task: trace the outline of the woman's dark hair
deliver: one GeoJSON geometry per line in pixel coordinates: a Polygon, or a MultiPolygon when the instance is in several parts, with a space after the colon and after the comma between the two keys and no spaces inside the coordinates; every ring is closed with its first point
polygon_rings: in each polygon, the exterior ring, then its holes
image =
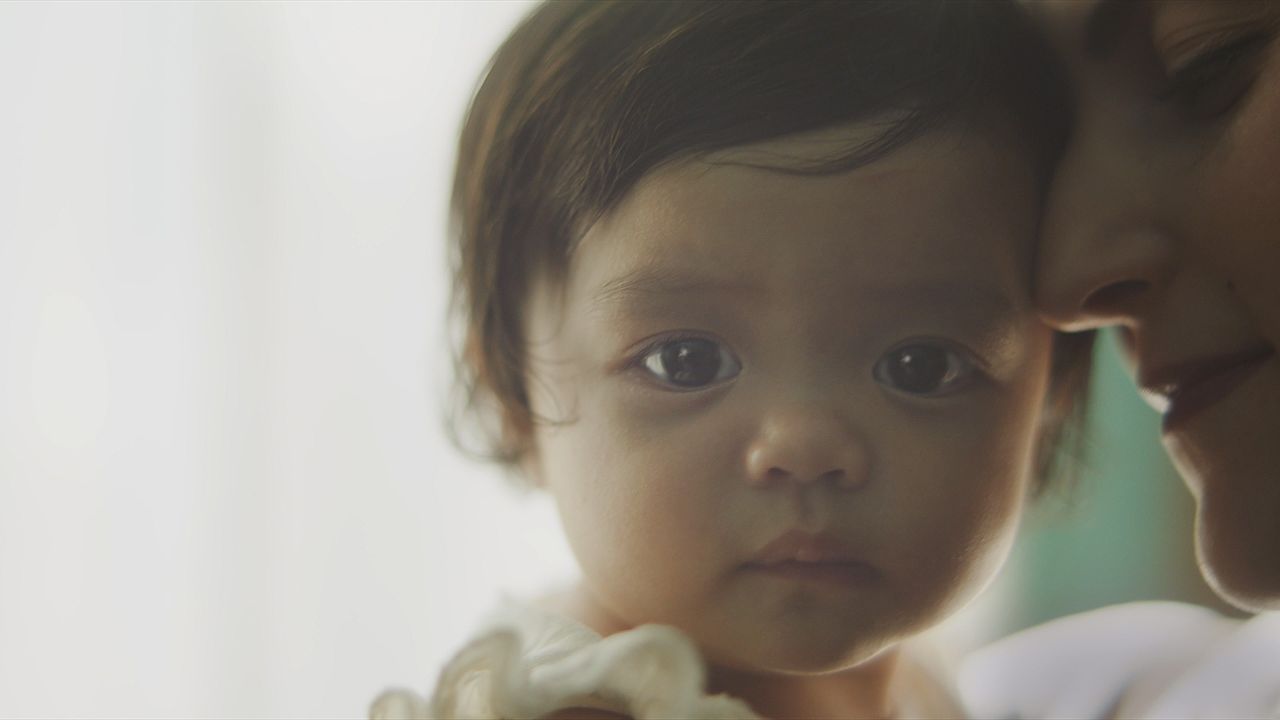
{"type": "MultiPolygon", "coordinates": [[[[494,56],[473,99],[462,130],[452,198],[453,318],[456,322],[459,400],[450,427],[461,448],[515,466],[530,450],[534,419],[528,399],[523,314],[533,278],[562,279],[571,247],[582,231],[618,204],[640,179],[662,165],[792,134],[887,117],[875,140],[841,150],[819,164],[784,169],[801,173],[837,173],[875,160],[930,130],[965,122],[1001,131],[1034,163],[1044,186],[1065,139],[1070,107],[1056,64],[1017,2],[985,0],[814,2],[616,2],[562,0],[541,4],[513,31],[494,56]]],[[[1093,335],[1055,337],[1051,390],[1040,441],[1039,478],[1050,478],[1058,447],[1082,424],[1093,335]]]]}

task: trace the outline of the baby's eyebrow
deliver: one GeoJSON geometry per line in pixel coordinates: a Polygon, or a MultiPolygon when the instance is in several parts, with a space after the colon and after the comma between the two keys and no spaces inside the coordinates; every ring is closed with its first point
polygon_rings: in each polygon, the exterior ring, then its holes
{"type": "Polygon", "coordinates": [[[623,304],[631,300],[711,293],[732,295],[747,299],[754,295],[759,296],[764,290],[756,285],[739,279],[725,278],[691,274],[670,268],[654,267],[642,267],[605,282],[591,296],[591,305],[595,307],[623,304]]]}
{"type": "Polygon", "coordinates": [[[910,306],[928,308],[945,308],[949,310],[979,314],[1003,314],[1017,306],[1013,296],[989,284],[949,278],[945,280],[907,283],[899,285],[887,284],[881,287],[866,288],[859,293],[868,299],[892,304],[896,306],[910,306]]]}
{"type": "MultiPolygon", "coordinates": [[[[942,277],[934,279],[916,279],[904,282],[886,282],[882,284],[851,283],[846,297],[860,306],[882,306],[905,310],[913,308],[934,310],[949,315],[974,317],[1006,315],[1020,305],[1015,296],[990,284],[954,277],[942,277]]],[[[676,268],[642,267],[602,283],[591,296],[590,307],[595,310],[621,306],[662,304],[665,300],[696,295],[723,295],[732,297],[736,304],[769,303],[770,291],[765,287],[740,278],[720,277],[689,273],[676,268]]]]}

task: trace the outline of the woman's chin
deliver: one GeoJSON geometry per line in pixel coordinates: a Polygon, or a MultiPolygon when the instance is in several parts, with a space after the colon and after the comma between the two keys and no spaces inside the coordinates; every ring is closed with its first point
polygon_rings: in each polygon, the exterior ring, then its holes
{"type": "Polygon", "coordinates": [[[1204,577],[1217,594],[1235,606],[1250,612],[1280,610],[1280,522],[1274,517],[1251,517],[1257,513],[1244,513],[1245,517],[1215,516],[1213,505],[1202,498],[1197,523],[1196,546],[1199,563],[1204,577]]]}
{"type": "Polygon", "coordinates": [[[1165,431],[1164,445],[1197,501],[1196,534],[1197,557],[1205,579],[1222,598],[1243,609],[1257,611],[1280,608],[1280,445],[1274,437],[1274,429],[1280,426],[1280,369],[1268,366],[1240,392],[1173,431],[1165,431]]]}

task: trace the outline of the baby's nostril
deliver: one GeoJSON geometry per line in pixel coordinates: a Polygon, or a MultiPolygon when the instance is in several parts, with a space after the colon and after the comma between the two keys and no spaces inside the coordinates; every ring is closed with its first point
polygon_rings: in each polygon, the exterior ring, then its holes
{"type": "Polygon", "coordinates": [[[1113,312],[1145,293],[1150,287],[1150,282],[1139,280],[1127,280],[1109,284],[1091,293],[1086,297],[1081,309],[1087,312],[1101,314],[1113,312]]]}
{"type": "Polygon", "coordinates": [[[792,477],[790,473],[783,469],[778,467],[772,467],[767,470],[765,478],[766,482],[771,483],[780,483],[785,481],[792,477]]]}

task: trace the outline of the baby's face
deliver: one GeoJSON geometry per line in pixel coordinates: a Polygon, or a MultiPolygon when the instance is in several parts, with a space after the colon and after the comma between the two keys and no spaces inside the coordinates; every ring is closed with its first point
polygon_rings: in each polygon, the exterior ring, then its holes
{"type": "Polygon", "coordinates": [[[741,669],[814,673],[847,667],[942,619],[979,590],[1003,561],[1021,511],[1046,382],[1051,337],[1030,308],[1028,283],[1037,207],[1029,163],[981,137],[948,135],[922,138],[876,163],[839,176],[801,177],[742,165],[812,154],[832,133],[780,141],[662,169],[645,178],[613,213],[589,230],[575,253],[564,286],[536,290],[529,309],[530,394],[539,423],[529,469],[554,495],[569,541],[584,572],[585,601],[623,627],[651,622],[675,625],[693,637],[716,663],[741,669]]]}

